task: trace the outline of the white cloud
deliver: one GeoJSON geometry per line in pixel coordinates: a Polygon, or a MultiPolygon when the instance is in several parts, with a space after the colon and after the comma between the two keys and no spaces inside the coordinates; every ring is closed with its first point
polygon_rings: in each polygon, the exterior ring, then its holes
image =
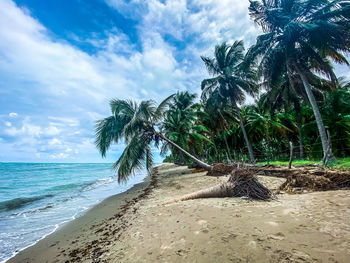
{"type": "MultiPolygon", "coordinates": [[[[153,0],[148,1],[136,0],[129,1],[105,0],[127,18],[138,19],[137,30],[140,46],[130,42],[129,37],[118,29],[114,28],[108,32],[106,39],[93,38],[81,39],[76,35],[76,41],[86,42],[95,46],[99,51],[94,54],[89,54],[63,40],[52,38],[48,30],[25,9],[20,9],[12,0],[0,0],[0,73],[11,85],[11,89],[0,85],[0,91],[8,96],[15,108],[5,111],[11,119],[12,126],[7,125],[4,118],[5,127],[0,133],[10,137],[9,141],[1,144],[1,148],[12,153],[19,158],[17,153],[32,157],[65,159],[69,160],[78,154],[88,154],[98,159],[98,154],[93,142],[94,130],[94,121],[109,114],[108,100],[114,97],[138,100],[151,98],[158,101],[179,90],[188,89],[193,92],[199,90],[201,80],[208,76],[199,55],[212,55],[214,45],[224,40],[228,41],[243,38],[250,42],[255,36],[257,31],[249,19],[247,10],[248,2],[238,0],[226,1],[196,0],[192,1],[178,0],[161,1],[153,0]],[[25,105],[25,111],[20,109],[25,105]],[[26,110],[33,109],[33,113],[26,110]]],[[[119,153],[123,148],[123,144],[112,147],[112,153],[119,153]]]]}
{"type": "Polygon", "coordinates": [[[79,126],[79,120],[75,119],[76,118],[64,117],[48,116],[48,118],[51,122],[50,123],[51,125],[62,126],[67,126],[74,127],[79,126]]]}
{"type": "Polygon", "coordinates": [[[51,139],[48,143],[50,145],[62,145],[62,143],[59,139],[55,138],[51,139]]]}
{"type": "Polygon", "coordinates": [[[70,155],[66,153],[60,153],[58,154],[54,154],[50,155],[50,158],[53,159],[65,159],[69,157],[70,155]]]}
{"type": "Polygon", "coordinates": [[[21,127],[20,128],[12,127],[4,130],[7,135],[12,136],[27,136],[32,138],[37,137],[38,137],[42,134],[42,130],[40,126],[34,125],[30,123],[30,119],[28,118],[26,118],[23,122],[21,127]]]}
{"type": "Polygon", "coordinates": [[[53,136],[57,135],[62,131],[57,128],[58,127],[52,126],[50,124],[50,126],[44,129],[44,133],[49,136],[53,136]]]}

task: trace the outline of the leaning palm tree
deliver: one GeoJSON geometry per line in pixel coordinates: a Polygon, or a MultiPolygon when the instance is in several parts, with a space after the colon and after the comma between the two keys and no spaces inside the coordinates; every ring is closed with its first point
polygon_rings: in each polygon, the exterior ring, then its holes
{"type": "Polygon", "coordinates": [[[257,91],[256,78],[256,73],[253,67],[246,64],[244,60],[244,46],[243,41],[235,41],[232,46],[230,46],[224,42],[220,45],[215,46],[215,58],[201,57],[205,64],[209,73],[215,77],[203,80],[201,84],[202,94],[202,99],[205,100],[213,96],[219,96],[226,102],[232,105],[238,115],[241,127],[249,154],[250,162],[254,164],[254,156],[252,147],[245,129],[238,105],[243,103],[245,99],[245,92],[252,95],[257,91]]]}
{"type": "Polygon", "coordinates": [[[334,85],[337,81],[329,58],[338,63],[349,64],[342,52],[350,52],[350,1],[338,0],[282,0],[256,1],[250,0],[250,15],[256,24],[260,26],[265,33],[257,37],[257,43],[247,52],[247,60],[260,59],[260,69],[269,86],[280,86],[284,74],[287,73],[292,85],[296,80],[302,83],[314,113],[322,144],[324,157],[334,159],[331,148],[328,142],[322,118],[314,95],[312,91],[312,83],[319,82],[314,72],[327,76],[334,85]]]}
{"type": "Polygon", "coordinates": [[[96,139],[95,144],[104,158],[108,150],[112,143],[117,143],[124,139],[126,146],[118,160],[114,163],[113,168],[118,170],[118,181],[125,181],[135,170],[145,168],[150,171],[153,165],[153,159],[151,145],[152,141],[157,148],[160,141],[165,141],[189,157],[201,167],[207,170],[211,170],[211,166],[203,162],[192,155],[173,142],[156,130],[160,121],[163,117],[163,113],[173,97],[173,95],[166,99],[156,107],[155,102],[151,100],[143,101],[138,104],[130,100],[129,101],[117,99],[111,100],[110,104],[112,115],[96,122],[96,139]]]}

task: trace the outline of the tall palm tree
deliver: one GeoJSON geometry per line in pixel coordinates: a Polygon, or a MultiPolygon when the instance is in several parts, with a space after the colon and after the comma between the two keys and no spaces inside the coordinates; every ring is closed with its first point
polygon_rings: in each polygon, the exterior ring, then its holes
{"type": "Polygon", "coordinates": [[[280,86],[283,74],[287,73],[292,83],[297,80],[302,83],[314,113],[321,140],[324,155],[331,159],[335,159],[329,146],[322,118],[314,95],[312,91],[312,83],[318,82],[314,72],[325,75],[335,84],[337,80],[328,57],[339,63],[349,64],[342,52],[350,52],[350,2],[341,0],[264,0],[260,1],[250,0],[250,15],[256,24],[260,26],[265,33],[257,37],[257,43],[248,51],[247,60],[261,58],[260,69],[269,86],[280,86]]]}
{"type": "Polygon", "coordinates": [[[205,64],[209,73],[215,77],[203,80],[201,84],[202,93],[202,97],[204,100],[213,96],[219,97],[226,103],[230,103],[237,113],[246,144],[249,154],[250,162],[254,164],[254,156],[252,147],[249,141],[239,109],[238,105],[243,103],[245,99],[245,92],[252,95],[257,91],[256,78],[256,73],[253,67],[248,67],[244,60],[244,46],[243,41],[235,41],[231,47],[225,42],[215,47],[214,58],[201,57],[205,64]]]}
{"type": "Polygon", "coordinates": [[[114,163],[113,168],[118,170],[118,181],[123,181],[127,180],[128,176],[136,170],[145,167],[149,172],[153,164],[153,159],[151,147],[151,142],[158,146],[160,141],[165,141],[181,151],[199,165],[205,169],[210,170],[211,166],[201,161],[183,149],[156,130],[165,110],[173,97],[173,95],[165,99],[157,108],[152,100],[143,101],[138,104],[130,100],[129,101],[117,99],[111,100],[110,104],[112,115],[96,122],[96,145],[103,157],[105,157],[108,150],[112,143],[117,143],[124,139],[126,146],[118,160],[114,163]]]}

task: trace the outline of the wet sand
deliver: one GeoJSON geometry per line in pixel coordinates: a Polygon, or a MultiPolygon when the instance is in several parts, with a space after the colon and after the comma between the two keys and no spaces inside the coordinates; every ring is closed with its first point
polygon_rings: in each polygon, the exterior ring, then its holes
{"type": "MultiPolygon", "coordinates": [[[[269,202],[253,201],[240,198],[219,198],[191,200],[162,206],[165,201],[226,181],[228,177],[209,177],[202,173],[192,173],[189,168],[166,164],[156,169],[155,179],[136,187],[123,194],[111,197],[95,207],[83,216],[73,221],[58,231],[17,255],[8,262],[220,262],[350,262],[350,190],[343,190],[290,195],[286,194],[278,195],[277,199],[269,202]]],[[[275,189],[284,182],[283,178],[264,177],[260,176],[260,180],[271,189],[275,189]]]]}

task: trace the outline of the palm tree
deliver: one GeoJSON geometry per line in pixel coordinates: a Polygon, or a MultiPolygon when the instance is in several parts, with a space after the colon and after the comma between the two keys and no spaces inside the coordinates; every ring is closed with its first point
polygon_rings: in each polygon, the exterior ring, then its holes
{"type": "Polygon", "coordinates": [[[123,139],[127,145],[118,160],[114,163],[113,168],[118,170],[118,181],[123,181],[127,180],[128,176],[136,170],[145,167],[149,172],[153,165],[153,159],[151,147],[151,141],[158,147],[160,141],[164,141],[181,151],[195,162],[201,167],[210,171],[211,166],[201,161],[164,136],[156,130],[163,115],[164,111],[173,97],[173,95],[166,99],[156,108],[154,101],[150,100],[144,101],[138,104],[130,100],[129,101],[117,99],[111,100],[110,104],[112,115],[96,122],[96,145],[103,157],[105,157],[108,150],[112,143],[117,143],[123,139]]]}
{"type": "Polygon", "coordinates": [[[321,107],[321,111],[323,114],[326,125],[330,128],[331,138],[335,138],[331,145],[335,146],[335,149],[338,156],[346,156],[347,153],[350,153],[350,88],[350,82],[346,82],[343,78],[339,78],[339,85],[337,90],[332,91],[325,94],[325,102],[321,107]]]}
{"type": "Polygon", "coordinates": [[[305,97],[299,94],[304,94],[302,84],[301,85],[297,82],[294,83],[294,85],[291,85],[287,74],[284,74],[284,79],[279,87],[273,86],[263,85],[267,92],[261,95],[260,100],[264,108],[269,110],[271,114],[277,113],[283,108],[285,113],[289,112],[290,109],[294,110],[296,122],[298,130],[299,150],[299,155],[300,159],[304,159],[304,150],[302,132],[301,100],[305,97]]]}
{"type": "Polygon", "coordinates": [[[213,91],[210,97],[204,101],[203,100],[203,105],[204,111],[208,116],[211,123],[215,128],[217,134],[220,130],[221,131],[221,135],[225,145],[226,149],[227,160],[230,162],[232,161],[232,158],[227,138],[226,133],[227,133],[227,129],[229,126],[229,124],[227,120],[228,116],[225,110],[226,105],[220,96],[216,96],[216,91],[213,91]]]}
{"type": "Polygon", "coordinates": [[[245,92],[253,95],[257,89],[255,72],[254,67],[249,67],[243,59],[244,57],[244,46],[243,41],[235,41],[232,46],[230,46],[224,42],[220,45],[215,46],[215,58],[201,57],[204,62],[209,73],[215,77],[203,80],[201,84],[202,93],[202,97],[205,101],[208,98],[215,96],[223,100],[225,104],[229,102],[235,110],[239,118],[240,124],[249,154],[250,162],[254,163],[253,149],[249,141],[239,109],[238,104],[242,104],[245,99],[245,92]]]}
{"type": "Polygon", "coordinates": [[[272,157],[272,154],[278,154],[278,148],[274,147],[273,143],[281,145],[282,138],[287,139],[287,134],[292,132],[292,130],[284,124],[288,121],[289,126],[295,124],[291,121],[291,117],[288,113],[280,112],[275,114],[271,114],[271,111],[263,106],[263,100],[259,100],[256,105],[251,105],[244,107],[245,115],[247,119],[247,128],[250,132],[250,133],[255,135],[262,141],[266,143],[266,148],[264,152],[268,153],[269,161],[272,157]]]}
{"type": "MultiPolygon", "coordinates": [[[[196,110],[197,104],[194,103],[195,95],[186,91],[184,92],[178,92],[173,98],[173,102],[165,113],[165,117],[161,125],[162,133],[182,148],[187,151],[191,152],[195,155],[203,150],[203,143],[206,142],[210,144],[212,143],[203,133],[209,132],[206,127],[195,122],[196,116],[196,110]]],[[[169,148],[171,149],[173,155],[178,156],[180,163],[185,164],[183,153],[168,143],[163,143],[162,149],[161,153],[166,153],[169,148]]]]}
{"type": "Polygon", "coordinates": [[[332,58],[335,62],[349,64],[342,52],[350,52],[350,2],[340,0],[278,0],[260,1],[250,0],[250,16],[254,19],[255,23],[261,27],[264,33],[257,38],[257,43],[248,50],[247,60],[261,59],[259,68],[269,86],[280,86],[283,74],[287,73],[292,83],[297,80],[302,83],[314,113],[322,144],[324,156],[330,159],[334,158],[328,142],[322,118],[314,95],[312,91],[312,83],[319,82],[315,77],[314,72],[325,75],[335,84],[337,80],[330,62],[328,58],[332,58]]]}

